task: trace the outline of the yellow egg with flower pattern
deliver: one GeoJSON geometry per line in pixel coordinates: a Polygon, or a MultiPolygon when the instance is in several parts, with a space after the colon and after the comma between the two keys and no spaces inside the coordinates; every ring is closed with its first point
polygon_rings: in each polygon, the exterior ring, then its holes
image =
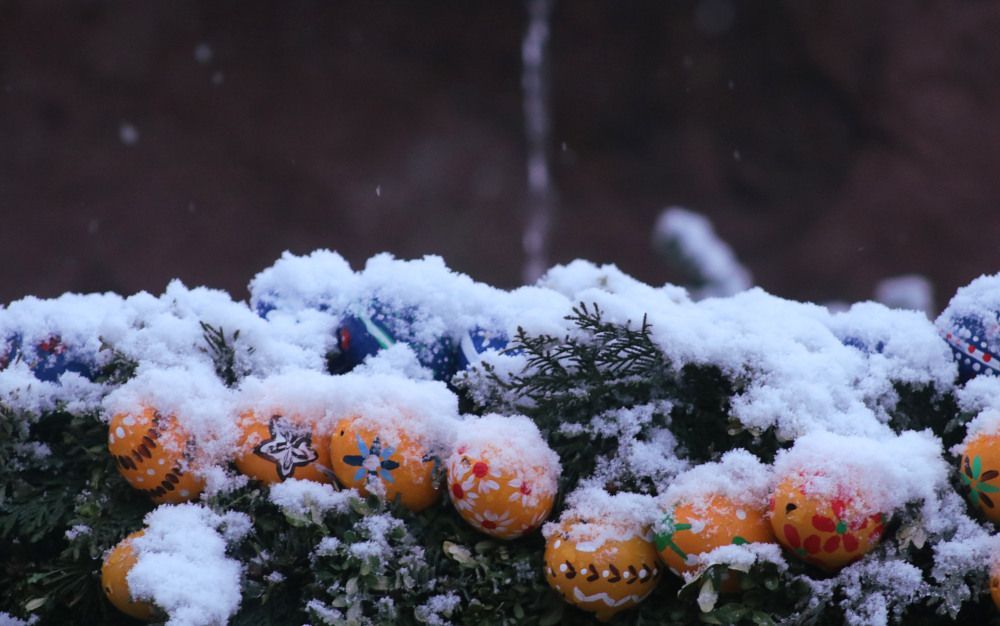
{"type": "MultiPolygon", "coordinates": [[[[658,527],[655,537],[656,547],[662,560],[674,573],[679,575],[697,570],[701,566],[694,557],[726,545],[742,545],[752,543],[774,543],[775,537],[765,510],[757,510],[752,507],[739,504],[725,496],[717,494],[708,496],[698,503],[682,502],[671,508],[670,512],[665,514],[658,527]]],[[[739,590],[739,579],[728,572],[723,579],[722,592],[734,592],[739,590]]]]}
{"type": "Polygon", "coordinates": [[[966,442],[965,450],[960,460],[959,475],[968,500],[971,506],[983,514],[986,518],[995,523],[1000,523],[1000,435],[983,433],[974,436],[966,442]]]}
{"type": "Polygon", "coordinates": [[[482,532],[501,539],[515,539],[539,527],[551,511],[558,488],[559,463],[557,454],[549,448],[532,422],[526,418],[502,416],[487,416],[464,423],[459,433],[454,451],[447,462],[449,496],[458,513],[471,525],[482,532]]]}
{"type": "Polygon", "coordinates": [[[773,495],[771,506],[771,526],[780,544],[800,558],[827,571],[835,571],[860,559],[877,545],[884,531],[885,515],[876,511],[871,511],[865,502],[864,494],[845,487],[838,489],[833,495],[814,492],[808,476],[799,475],[786,478],[779,483],[773,495]]]}
{"type": "Polygon", "coordinates": [[[403,506],[414,512],[422,511],[436,502],[440,496],[440,489],[435,476],[435,467],[438,461],[416,435],[409,433],[401,426],[380,426],[377,422],[351,416],[338,422],[330,439],[331,466],[336,478],[343,486],[356,489],[363,494],[380,493],[390,501],[398,498],[403,506]]]}

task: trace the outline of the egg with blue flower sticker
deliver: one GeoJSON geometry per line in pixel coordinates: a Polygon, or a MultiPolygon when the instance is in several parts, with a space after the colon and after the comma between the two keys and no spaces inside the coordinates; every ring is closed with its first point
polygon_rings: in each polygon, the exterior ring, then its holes
{"type": "Polygon", "coordinates": [[[440,498],[440,488],[436,478],[439,462],[424,439],[415,432],[408,432],[402,423],[382,423],[378,420],[355,416],[342,419],[337,423],[330,439],[331,468],[341,485],[356,489],[363,494],[375,494],[391,501],[398,499],[403,506],[415,513],[426,509],[440,498]]]}

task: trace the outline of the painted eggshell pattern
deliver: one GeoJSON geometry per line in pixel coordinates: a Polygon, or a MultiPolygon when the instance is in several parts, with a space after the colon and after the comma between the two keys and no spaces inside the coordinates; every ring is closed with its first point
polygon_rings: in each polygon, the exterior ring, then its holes
{"type": "Polygon", "coordinates": [[[369,481],[379,481],[384,489],[386,498],[393,501],[398,496],[403,506],[416,513],[436,503],[440,495],[440,490],[434,478],[434,471],[437,460],[413,437],[404,432],[393,433],[358,424],[357,418],[347,418],[340,421],[336,426],[330,440],[331,466],[338,481],[345,486],[366,494],[369,481]]]}
{"type": "MultiPolygon", "coordinates": [[[[740,505],[721,495],[715,495],[699,506],[688,503],[681,503],[665,516],[660,530],[655,537],[656,547],[663,561],[677,575],[697,569],[698,565],[692,557],[726,545],[741,545],[751,543],[773,543],[775,539],[770,523],[764,512],[740,505]]],[[[726,591],[736,591],[731,587],[726,591]]]]}
{"type": "Polygon", "coordinates": [[[848,497],[820,497],[808,494],[802,485],[804,480],[787,478],[778,485],[773,498],[771,524],[779,543],[805,561],[828,571],[835,571],[859,559],[878,544],[884,530],[884,516],[880,513],[873,513],[856,504],[861,499],[848,497]]]}
{"type": "Polygon", "coordinates": [[[482,449],[479,457],[470,457],[462,446],[448,460],[449,495],[458,513],[469,523],[482,532],[503,539],[515,539],[535,529],[549,516],[556,493],[557,477],[547,475],[549,471],[543,467],[501,467],[492,463],[489,447],[482,449]]]}
{"type": "Polygon", "coordinates": [[[636,606],[654,590],[660,579],[660,571],[656,551],[649,537],[637,534],[623,535],[621,539],[604,540],[600,545],[589,542],[572,540],[567,532],[572,526],[565,523],[548,538],[544,556],[546,580],[571,604],[595,614],[599,620],[606,621],[619,612],[636,606]]]}
{"type": "Polygon", "coordinates": [[[310,480],[325,483],[332,483],[332,473],[329,468],[329,439],[317,433],[315,429],[295,417],[275,413],[264,419],[251,411],[240,416],[242,435],[236,465],[243,474],[268,484],[278,483],[290,478],[310,480]]]}
{"type": "Polygon", "coordinates": [[[137,561],[137,556],[132,545],[132,540],[143,535],[145,531],[137,531],[129,535],[115,546],[107,555],[102,565],[101,572],[101,584],[105,594],[110,602],[120,611],[134,618],[147,621],[153,621],[158,615],[159,611],[150,603],[133,601],[127,583],[127,575],[137,561]]]}
{"type": "Polygon", "coordinates": [[[178,503],[196,499],[203,489],[204,481],[190,471],[193,458],[193,444],[173,416],[164,416],[152,408],[146,406],[140,414],[124,413],[113,415],[109,427],[109,450],[116,463],[119,471],[132,487],[146,494],[156,503],[178,503]]]}
{"type": "Polygon", "coordinates": [[[960,477],[963,486],[967,491],[966,496],[971,506],[981,511],[984,516],[994,522],[1000,522],[1000,435],[980,434],[970,440],[960,461],[960,477]]]}

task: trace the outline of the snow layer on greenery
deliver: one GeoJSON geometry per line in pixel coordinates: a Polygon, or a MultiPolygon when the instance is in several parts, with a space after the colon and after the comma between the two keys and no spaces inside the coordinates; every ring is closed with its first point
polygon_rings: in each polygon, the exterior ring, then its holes
{"type": "MultiPolygon", "coordinates": [[[[758,562],[774,563],[779,571],[786,571],[788,567],[781,547],[774,543],[748,543],[741,545],[724,545],[704,553],[690,555],[691,563],[698,565],[725,564],[730,568],[738,571],[747,572],[758,562]]],[[[699,576],[703,571],[699,568],[683,572],[685,580],[689,581],[699,576]]]]}
{"type": "Polygon", "coordinates": [[[346,512],[352,499],[358,498],[358,494],[353,490],[337,491],[331,485],[318,483],[310,480],[289,479],[282,482],[271,485],[268,498],[286,514],[293,517],[319,519],[324,514],[330,511],[338,513],[346,512]]]}
{"type": "Polygon", "coordinates": [[[65,372],[58,383],[38,380],[24,361],[16,360],[0,373],[0,403],[16,411],[22,411],[35,417],[60,407],[71,413],[85,413],[99,408],[105,392],[104,386],[92,382],[73,372],[65,372]]]}
{"type": "Polygon", "coordinates": [[[0,611],[0,626],[32,626],[38,622],[38,616],[33,616],[25,620],[17,618],[5,612],[0,611]]]}
{"type": "Polygon", "coordinates": [[[630,477],[649,478],[659,489],[664,489],[677,474],[688,468],[689,462],[677,456],[677,440],[672,432],[665,428],[649,428],[644,438],[637,437],[652,421],[655,414],[670,414],[671,403],[663,401],[643,405],[614,409],[593,417],[589,423],[562,423],[559,428],[561,433],[573,436],[584,435],[618,441],[617,449],[608,456],[598,458],[594,478],[609,485],[630,477]]]}
{"type": "Polygon", "coordinates": [[[447,593],[431,596],[426,602],[415,609],[414,616],[419,622],[427,624],[431,626],[445,626],[451,623],[447,620],[452,614],[461,604],[461,597],[452,591],[447,593]]]}
{"type": "Polygon", "coordinates": [[[953,449],[953,453],[960,454],[964,451],[964,446],[974,437],[981,434],[1000,434],[1000,379],[989,376],[977,376],[968,381],[965,385],[957,390],[956,395],[960,407],[963,412],[974,414],[974,418],[966,424],[966,431],[967,435],[963,444],[953,449]]]}
{"type": "Polygon", "coordinates": [[[664,509],[668,510],[681,503],[690,503],[697,511],[700,506],[706,505],[712,496],[722,496],[736,504],[762,511],[766,510],[773,487],[772,468],[763,464],[752,454],[740,448],[726,452],[718,462],[698,465],[677,476],[662,495],[661,504],[664,509]]]}
{"type": "Polygon", "coordinates": [[[66,357],[97,363],[102,346],[100,328],[106,318],[121,314],[123,299],[119,296],[111,293],[97,294],[83,294],[67,293],[52,299],[41,299],[31,296],[11,303],[5,308],[0,308],[0,342],[15,334],[21,337],[23,346],[33,345],[57,336],[66,348],[66,357]]]}
{"type": "Polygon", "coordinates": [[[198,452],[198,460],[204,463],[224,463],[233,457],[239,435],[236,420],[234,393],[222,384],[209,364],[195,361],[184,367],[159,368],[141,364],[135,377],[108,395],[104,401],[105,417],[109,420],[115,414],[138,414],[146,407],[151,407],[166,416],[173,415],[184,432],[195,441],[198,452]]]}
{"type": "Polygon", "coordinates": [[[385,253],[371,257],[360,271],[353,272],[345,260],[334,252],[320,250],[302,258],[286,252],[272,267],[261,271],[250,283],[251,303],[258,308],[263,304],[275,307],[266,317],[287,336],[292,336],[294,328],[308,318],[305,312],[311,310],[321,312],[312,320],[321,319],[334,326],[345,314],[372,313],[372,303],[376,301],[386,310],[404,312],[412,340],[429,346],[443,336],[456,341],[462,334],[477,327],[499,330],[512,337],[519,325],[532,333],[560,333],[564,326],[561,318],[568,312],[570,303],[559,294],[535,287],[526,287],[509,292],[474,281],[466,275],[450,270],[439,256],[428,256],[413,260],[402,260],[385,253]]]}
{"type": "Polygon", "coordinates": [[[844,611],[845,624],[852,626],[887,626],[891,621],[898,621],[906,607],[924,597],[927,592],[927,587],[920,569],[904,560],[889,558],[877,560],[864,559],[842,570],[837,580],[845,587],[845,597],[840,603],[844,611]]]}
{"type": "Polygon", "coordinates": [[[458,418],[458,398],[442,382],[408,379],[396,374],[376,374],[352,373],[334,376],[306,370],[296,370],[263,379],[249,377],[240,384],[237,406],[239,412],[252,409],[259,414],[277,413],[292,414],[315,424],[319,434],[329,434],[340,419],[357,416],[361,425],[378,426],[390,440],[395,433],[403,431],[430,447],[443,449],[448,446],[458,418]]]}
{"type": "Polygon", "coordinates": [[[689,364],[716,366],[745,387],[733,400],[732,413],[746,427],[760,432],[773,427],[780,439],[790,440],[814,430],[873,437],[889,436],[887,408],[895,402],[894,382],[950,386],[956,370],[946,346],[931,323],[918,314],[867,304],[837,317],[821,306],[781,299],[756,288],[728,298],[711,298],[693,303],[679,287],[654,288],[625,275],[612,266],[598,267],[580,260],[565,266],[556,266],[539,283],[558,290],[575,302],[597,303],[608,322],[639,324],[645,315],[652,326],[651,336],[676,368],[689,364]],[[844,343],[848,335],[879,338],[883,349],[862,350],[844,343]]]}
{"type": "Polygon", "coordinates": [[[941,442],[928,431],[907,431],[897,436],[892,435],[878,439],[821,432],[815,432],[798,439],[791,449],[780,451],[774,465],[776,481],[791,477],[803,485],[807,494],[820,498],[849,498],[853,500],[849,505],[856,515],[869,515],[877,512],[889,514],[910,502],[937,503],[937,491],[947,485],[950,468],[943,460],[941,442]]]}
{"type": "Polygon", "coordinates": [[[596,549],[609,540],[625,540],[635,536],[649,537],[652,525],[660,518],[661,512],[654,497],[647,495],[623,492],[612,495],[599,486],[582,486],[567,496],[564,509],[559,522],[547,522],[541,530],[546,539],[556,532],[567,532],[571,541],[593,543],[596,549]]]}
{"type": "Polygon", "coordinates": [[[101,328],[102,336],[118,350],[143,364],[147,363],[163,367],[188,366],[193,362],[212,363],[211,354],[207,348],[201,322],[222,330],[235,349],[236,369],[265,375],[293,367],[321,369],[325,366],[321,349],[308,349],[273,331],[266,321],[255,314],[243,303],[234,301],[223,291],[200,287],[191,289],[176,279],[170,282],[162,296],[158,297],[142,292],[127,298],[124,303],[124,315],[106,319],[101,328]],[[240,333],[238,341],[232,341],[232,335],[237,329],[240,333]]]}
{"type": "Polygon", "coordinates": [[[250,520],[244,514],[232,513],[221,516],[202,506],[183,504],[174,506],[162,506],[147,514],[145,534],[133,540],[138,560],[127,575],[128,588],[137,599],[153,602],[165,610],[169,617],[166,626],[211,626],[225,624],[240,606],[241,568],[239,562],[226,557],[226,541],[237,539],[250,528],[250,520]],[[229,537],[219,531],[228,528],[229,537]]]}
{"type": "Polygon", "coordinates": [[[500,474],[534,475],[534,484],[541,491],[554,494],[561,469],[559,457],[548,445],[533,420],[521,415],[506,416],[495,414],[489,414],[481,417],[470,417],[459,424],[453,445],[456,454],[487,461],[491,469],[500,474]]]}
{"type": "Polygon", "coordinates": [[[654,243],[668,249],[675,248],[681,262],[689,266],[705,284],[698,291],[698,297],[728,296],[750,288],[753,284],[750,272],[740,264],[729,245],[718,237],[710,221],[703,215],[678,207],[670,207],[661,213],[654,228],[654,243]]]}

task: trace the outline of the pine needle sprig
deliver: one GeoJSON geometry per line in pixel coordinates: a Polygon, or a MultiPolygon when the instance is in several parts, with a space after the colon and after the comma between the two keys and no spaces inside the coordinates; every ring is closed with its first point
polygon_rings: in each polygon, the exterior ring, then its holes
{"type": "MultiPolygon", "coordinates": [[[[216,373],[227,386],[233,387],[249,372],[238,366],[237,361],[237,351],[236,346],[240,337],[240,330],[235,330],[228,339],[222,326],[215,327],[203,321],[199,322],[203,332],[203,338],[206,344],[206,350],[212,359],[216,373]]],[[[254,351],[253,346],[248,346],[244,349],[248,355],[254,351]]]]}

